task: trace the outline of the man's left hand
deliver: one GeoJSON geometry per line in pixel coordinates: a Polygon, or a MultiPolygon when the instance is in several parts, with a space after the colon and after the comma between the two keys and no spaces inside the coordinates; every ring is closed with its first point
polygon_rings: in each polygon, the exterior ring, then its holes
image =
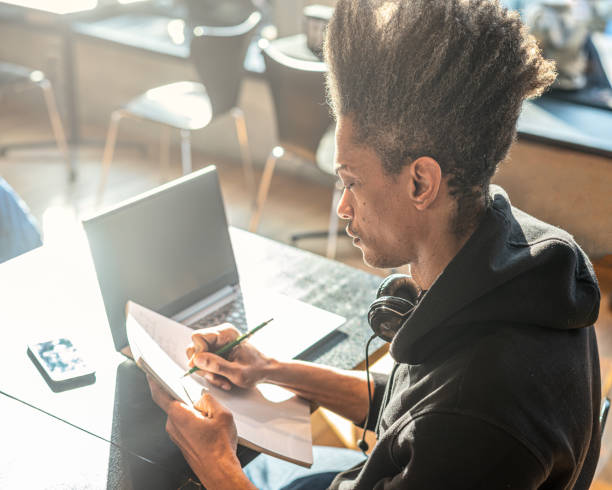
{"type": "Polygon", "coordinates": [[[232,414],[214,398],[208,393],[204,393],[200,400],[192,408],[171,398],[163,388],[151,378],[147,376],[153,399],[168,415],[166,429],[171,439],[179,448],[190,466],[207,488],[218,488],[217,479],[227,477],[227,471],[237,470],[242,473],[239,461],[236,456],[237,442],[237,433],[232,414]]]}

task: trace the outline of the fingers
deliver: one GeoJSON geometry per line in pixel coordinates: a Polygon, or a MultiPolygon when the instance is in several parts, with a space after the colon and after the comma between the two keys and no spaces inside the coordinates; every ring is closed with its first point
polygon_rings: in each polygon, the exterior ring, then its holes
{"type": "Polygon", "coordinates": [[[173,421],[177,426],[183,426],[188,423],[192,422],[196,419],[202,419],[203,415],[201,411],[177,401],[173,401],[169,406],[167,411],[168,419],[173,421]]]}
{"type": "Polygon", "coordinates": [[[179,403],[172,404],[168,412],[168,418],[166,424],[166,430],[170,438],[180,449],[187,461],[194,470],[204,457],[211,454],[224,454],[235,456],[237,444],[237,432],[232,414],[221,404],[208,393],[204,393],[200,400],[192,408],[179,403]]]}
{"type": "Polygon", "coordinates": [[[178,402],[175,402],[170,405],[167,413],[166,430],[172,441],[180,447],[185,437],[183,433],[191,431],[196,427],[194,424],[201,423],[207,419],[201,411],[186,406],[178,402]]]}
{"type": "Polygon", "coordinates": [[[196,354],[203,352],[211,352],[234,340],[241,334],[233,325],[227,323],[217,326],[196,330],[192,335],[192,343],[187,347],[186,351],[187,357],[191,359],[196,354]]]}
{"type": "Polygon", "coordinates": [[[226,417],[228,414],[231,418],[231,412],[223,405],[219,402],[208,392],[204,391],[200,399],[194,404],[193,408],[185,405],[179,402],[173,401],[169,407],[168,412],[168,418],[166,428],[168,432],[176,433],[179,427],[185,427],[189,424],[198,420],[203,421],[207,419],[226,417]]]}
{"type": "Polygon", "coordinates": [[[231,389],[231,382],[226,378],[222,376],[212,373],[205,373],[204,376],[208,382],[212,385],[227,391],[231,389]]]}
{"type": "Polygon", "coordinates": [[[171,405],[175,401],[157,382],[154,378],[147,374],[147,379],[151,392],[152,397],[156,404],[163,410],[167,413],[171,405]]]}
{"type": "Polygon", "coordinates": [[[221,357],[214,354],[204,352],[196,355],[193,357],[192,361],[194,365],[200,368],[200,370],[227,378],[232,382],[240,375],[240,371],[235,364],[221,357]]]}
{"type": "Polygon", "coordinates": [[[214,405],[212,401],[215,399],[207,393],[203,393],[201,398],[195,402],[194,407],[202,413],[206,418],[211,418],[213,414],[213,409],[214,405]]]}
{"type": "Polygon", "coordinates": [[[202,352],[209,351],[213,350],[211,343],[215,342],[215,334],[211,333],[204,334],[194,333],[192,336],[192,343],[188,346],[187,351],[187,356],[191,357],[195,354],[202,352]],[[207,336],[210,337],[210,340],[207,339],[207,336]]]}
{"type": "Polygon", "coordinates": [[[194,407],[200,411],[205,417],[212,419],[218,419],[233,418],[230,411],[214,398],[210,393],[204,392],[201,398],[195,403],[194,407]]]}

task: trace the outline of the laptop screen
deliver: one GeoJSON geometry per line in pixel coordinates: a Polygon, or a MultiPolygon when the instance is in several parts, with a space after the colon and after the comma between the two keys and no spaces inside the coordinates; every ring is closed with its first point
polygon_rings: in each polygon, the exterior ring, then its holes
{"type": "Polygon", "coordinates": [[[223,287],[239,283],[216,167],[210,166],[123,202],[109,210],[83,221],[115,346],[118,351],[128,345],[125,327],[125,304],[129,299],[166,316],[172,316],[223,287]]]}

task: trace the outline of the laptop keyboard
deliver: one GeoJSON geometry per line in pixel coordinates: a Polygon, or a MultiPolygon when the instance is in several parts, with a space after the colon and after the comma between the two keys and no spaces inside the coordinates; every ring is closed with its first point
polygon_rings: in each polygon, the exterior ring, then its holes
{"type": "Polygon", "coordinates": [[[224,323],[231,323],[242,332],[245,332],[247,328],[246,321],[246,315],[242,295],[238,295],[237,298],[206,316],[205,316],[188,326],[195,329],[208,327],[218,325],[224,323]]]}

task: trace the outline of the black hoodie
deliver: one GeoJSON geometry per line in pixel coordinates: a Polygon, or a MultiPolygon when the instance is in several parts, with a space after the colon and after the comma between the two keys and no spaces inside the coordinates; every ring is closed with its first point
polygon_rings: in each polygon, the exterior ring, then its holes
{"type": "Polygon", "coordinates": [[[478,228],[424,296],[408,321],[401,327],[391,344],[390,353],[396,362],[389,378],[377,376],[371,419],[376,421],[377,443],[366,462],[337,476],[330,488],[345,489],[534,489],[587,489],[595,471],[600,445],[599,410],[601,394],[598,354],[594,327],[599,307],[599,290],[590,261],[569,234],[513,208],[502,189],[491,186],[492,205],[478,228]]]}

